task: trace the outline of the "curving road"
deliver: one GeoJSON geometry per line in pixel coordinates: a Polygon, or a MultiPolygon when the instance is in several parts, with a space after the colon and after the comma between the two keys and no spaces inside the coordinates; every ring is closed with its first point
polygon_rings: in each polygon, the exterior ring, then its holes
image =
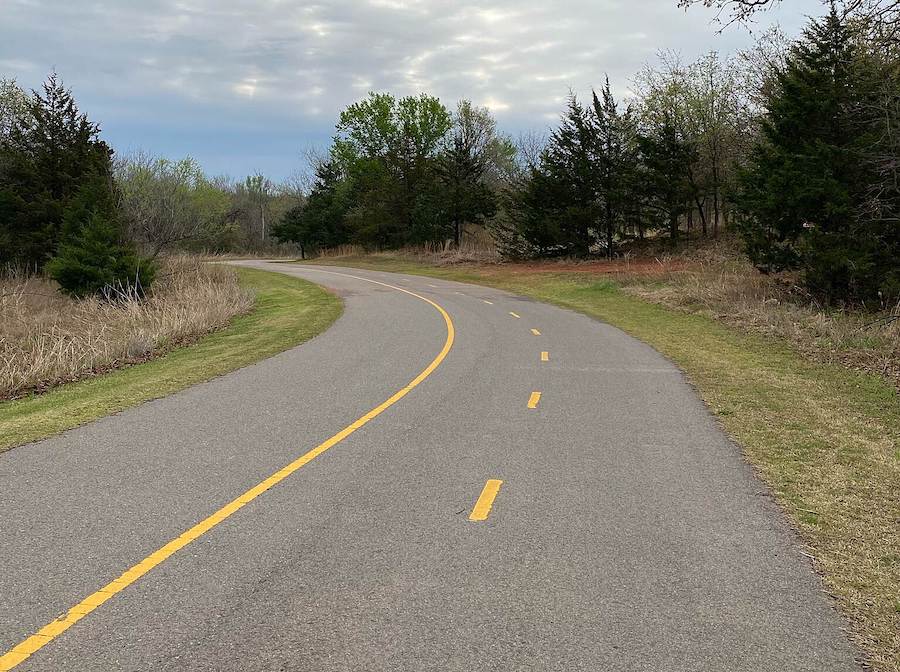
{"type": "Polygon", "coordinates": [[[255,267],[295,274],[331,288],[346,299],[346,313],[327,333],[295,349],[202,385],[0,456],[0,656],[0,669],[78,672],[82,670],[349,671],[511,670],[832,672],[858,670],[838,617],[769,495],[672,363],[622,332],[578,314],[482,287],[387,273],[252,263],[255,267]],[[230,508],[170,554],[157,551],[223,507],[230,508]],[[64,628],[44,628],[79,603],[82,613],[64,628]],[[82,602],[108,584],[114,586],[102,605],[82,602]],[[293,462],[270,488],[252,488],[293,462]],[[143,568],[118,584],[109,583],[135,566],[143,568]],[[311,460],[294,461],[331,439],[311,460]]]}

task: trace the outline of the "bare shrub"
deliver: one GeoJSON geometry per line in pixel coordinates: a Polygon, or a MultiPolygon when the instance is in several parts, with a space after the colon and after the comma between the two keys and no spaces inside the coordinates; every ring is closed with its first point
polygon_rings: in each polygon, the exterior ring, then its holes
{"type": "Polygon", "coordinates": [[[205,264],[192,257],[173,257],[165,260],[151,296],[142,301],[130,296],[110,303],[92,298],[77,300],[69,298],[56,291],[56,284],[44,278],[12,275],[0,279],[0,399],[15,397],[151,358],[227,325],[234,316],[250,311],[253,304],[253,296],[240,287],[234,270],[205,264]]]}

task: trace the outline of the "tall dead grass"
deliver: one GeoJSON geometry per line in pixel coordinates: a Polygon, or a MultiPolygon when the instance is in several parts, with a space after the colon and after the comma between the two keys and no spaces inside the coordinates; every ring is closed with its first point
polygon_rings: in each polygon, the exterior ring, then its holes
{"type": "Polygon", "coordinates": [[[413,246],[407,246],[400,249],[369,250],[357,245],[344,245],[324,250],[319,253],[318,259],[340,259],[350,257],[360,257],[367,256],[397,258],[423,262],[436,265],[448,265],[470,263],[499,263],[503,260],[495,248],[487,248],[482,246],[463,243],[458,247],[448,242],[446,243],[429,243],[413,246]]]}
{"type": "Polygon", "coordinates": [[[251,311],[253,296],[240,287],[234,270],[205,264],[196,258],[183,256],[165,259],[151,296],[144,301],[127,298],[111,304],[94,298],[75,300],[60,294],[52,281],[38,277],[0,277],[0,399],[11,398],[149,359],[227,325],[234,316],[251,311]]]}
{"type": "Polygon", "coordinates": [[[817,304],[798,284],[798,278],[789,274],[761,275],[735,247],[735,241],[728,239],[675,256],[657,258],[658,267],[650,272],[645,268],[630,266],[627,261],[610,276],[628,292],[651,301],[690,312],[700,313],[750,331],[787,339],[806,355],[817,360],[840,364],[887,377],[900,388],[900,304],[888,306],[875,313],[852,309],[834,309],[817,304]]]}
{"type": "Polygon", "coordinates": [[[347,244],[320,251],[318,257],[324,259],[338,259],[348,257],[371,256],[384,256],[421,261],[438,265],[448,265],[466,263],[500,263],[501,256],[489,232],[484,227],[470,226],[465,229],[460,246],[455,246],[451,240],[440,242],[429,242],[418,245],[412,245],[399,249],[373,249],[353,244],[347,244]]]}

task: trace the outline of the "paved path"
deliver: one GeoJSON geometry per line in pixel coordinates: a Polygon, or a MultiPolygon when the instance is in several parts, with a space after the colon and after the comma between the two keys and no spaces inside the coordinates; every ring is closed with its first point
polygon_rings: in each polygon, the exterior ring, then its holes
{"type": "Polygon", "coordinates": [[[8,650],[212,513],[402,390],[433,361],[447,341],[447,324],[437,308],[422,299],[364,278],[405,288],[439,304],[451,317],[456,336],[448,355],[419,385],[363,426],[116,593],[15,668],[21,670],[410,671],[538,670],[831,672],[857,670],[839,620],[774,503],[675,367],[647,346],[584,316],[486,288],[388,273],[254,264],[311,279],[338,292],[346,300],[346,313],[329,331],[306,344],[253,366],[53,438],[0,454],[0,653],[8,650]],[[488,491],[478,507],[486,520],[468,520],[490,479],[503,481],[493,501],[488,491]]]}

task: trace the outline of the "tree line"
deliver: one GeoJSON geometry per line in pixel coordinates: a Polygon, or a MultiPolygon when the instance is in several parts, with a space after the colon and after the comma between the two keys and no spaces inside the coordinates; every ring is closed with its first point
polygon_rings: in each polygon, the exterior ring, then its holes
{"type": "Polygon", "coordinates": [[[354,242],[370,249],[451,240],[458,245],[468,226],[487,225],[500,251],[509,258],[603,255],[612,259],[631,239],[668,238],[674,246],[684,235],[717,236],[723,227],[735,228],[743,237],[749,258],[762,272],[799,271],[809,291],[827,304],[850,301],[882,306],[900,297],[900,215],[898,195],[898,125],[900,109],[900,58],[896,42],[883,40],[883,27],[838,10],[833,2],[825,16],[812,20],[793,44],[776,30],[763,36],[754,48],[728,59],[712,53],[685,65],[675,54],[662,54],[658,66],[648,66],[634,77],[634,96],[623,102],[615,100],[608,82],[584,101],[571,93],[559,124],[545,140],[515,143],[498,132],[489,112],[464,101],[452,113],[430,96],[398,98],[376,93],[342,111],[331,150],[316,166],[316,179],[307,200],[290,210],[275,233],[310,250],[354,242]]]}
{"type": "Polygon", "coordinates": [[[26,92],[13,81],[0,79],[0,268],[29,272],[45,272],[58,281],[63,290],[75,296],[98,295],[114,298],[123,292],[142,295],[149,289],[155,275],[159,255],[175,248],[208,252],[264,251],[274,244],[270,229],[303,198],[302,186],[290,181],[277,185],[259,173],[238,181],[225,177],[208,178],[194,159],[173,161],[144,153],[118,157],[100,136],[100,128],[80,112],[72,93],[53,72],[39,91],[26,92]]]}
{"type": "MultiPolygon", "coordinates": [[[[301,256],[350,243],[374,250],[432,243],[462,246],[468,237],[486,230],[503,256],[516,259],[601,255],[612,259],[635,240],[650,238],[670,241],[717,235],[726,228],[740,232],[750,259],[762,272],[796,271],[810,292],[826,302],[883,305],[900,297],[900,155],[897,130],[900,119],[900,56],[896,40],[887,39],[890,14],[873,14],[877,1],[839,10],[834,3],[793,42],[774,30],[760,37],[754,47],[731,58],[709,53],[691,64],[668,52],[633,77],[633,95],[617,101],[608,82],[585,98],[570,94],[558,125],[546,136],[527,135],[515,140],[500,132],[490,111],[464,99],[451,108],[427,93],[412,96],[372,93],[340,112],[330,148],[312,157],[310,177],[277,185],[258,174],[241,181],[207,177],[194,160],[171,161],[147,155],[115,157],[54,74],[40,93],[25,94],[11,82],[0,82],[0,262],[46,269],[65,283],[65,267],[84,277],[90,264],[116,266],[111,276],[98,271],[83,293],[104,285],[149,283],[157,255],[173,247],[214,251],[259,249],[277,242],[295,244],[301,256]]],[[[741,0],[712,0],[723,7],[741,0]]]]}
{"type": "Polygon", "coordinates": [[[327,155],[316,160],[315,179],[307,199],[289,211],[274,232],[280,238],[297,242],[303,252],[355,242],[368,248],[393,248],[430,242],[452,241],[459,246],[466,226],[482,226],[498,213],[501,186],[515,161],[516,149],[511,140],[497,131],[496,123],[489,111],[463,99],[451,112],[435,97],[425,94],[398,98],[388,93],[374,93],[341,111],[333,144],[327,155]]]}

